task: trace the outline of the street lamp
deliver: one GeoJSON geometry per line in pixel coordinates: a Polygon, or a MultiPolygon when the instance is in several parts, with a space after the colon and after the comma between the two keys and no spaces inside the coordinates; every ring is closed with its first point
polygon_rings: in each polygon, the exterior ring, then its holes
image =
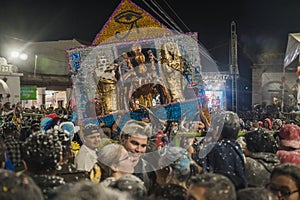
{"type": "Polygon", "coordinates": [[[23,60],[23,61],[28,59],[28,55],[27,54],[22,52],[23,53],[21,53],[17,51],[12,51],[10,54],[13,59],[19,58],[19,59],[23,60]]]}
{"type": "Polygon", "coordinates": [[[21,53],[19,57],[21,60],[27,60],[28,59],[28,55],[25,53],[21,53]]]}
{"type": "Polygon", "coordinates": [[[12,51],[11,53],[11,57],[14,58],[18,58],[19,56],[19,52],[17,51],[12,51]]]}

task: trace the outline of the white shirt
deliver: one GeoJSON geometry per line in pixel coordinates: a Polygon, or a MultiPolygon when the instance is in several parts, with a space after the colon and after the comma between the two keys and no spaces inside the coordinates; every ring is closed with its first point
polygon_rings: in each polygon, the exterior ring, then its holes
{"type": "Polygon", "coordinates": [[[77,170],[83,171],[87,171],[89,172],[94,166],[97,161],[97,157],[96,150],[93,150],[89,148],[85,145],[83,144],[80,149],[76,157],[74,162],[77,170]]]}

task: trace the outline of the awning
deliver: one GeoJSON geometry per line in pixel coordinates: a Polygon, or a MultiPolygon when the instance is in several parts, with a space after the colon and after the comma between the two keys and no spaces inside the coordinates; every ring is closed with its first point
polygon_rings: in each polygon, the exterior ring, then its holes
{"type": "Polygon", "coordinates": [[[285,55],[284,62],[284,68],[287,70],[296,70],[296,69],[294,62],[295,61],[298,63],[296,60],[297,59],[299,55],[300,41],[300,33],[290,33],[288,36],[288,42],[285,55]]]}

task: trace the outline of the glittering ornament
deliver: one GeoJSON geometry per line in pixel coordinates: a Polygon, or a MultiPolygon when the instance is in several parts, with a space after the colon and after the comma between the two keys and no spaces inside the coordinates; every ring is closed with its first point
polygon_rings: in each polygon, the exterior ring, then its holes
{"type": "Polygon", "coordinates": [[[172,32],[163,25],[144,10],[129,0],[123,0],[113,14],[110,19],[103,28],[97,35],[93,42],[93,45],[97,45],[102,43],[117,42],[122,42],[135,40],[139,39],[150,38],[167,35],[171,35],[172,32]],[[150,29],[144,29],[150,27],[150,29]]]}

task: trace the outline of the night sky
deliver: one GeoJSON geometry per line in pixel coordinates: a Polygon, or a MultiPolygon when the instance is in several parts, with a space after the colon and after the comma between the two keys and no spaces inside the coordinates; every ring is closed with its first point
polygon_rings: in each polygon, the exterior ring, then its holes
{"type": "MultiPolygon", "coordinates": [[[[274,52],[285,53],[285,49],[287,44],[288,34],[300,31],[300,17],[299,13],[300,5],[300,0],[230,0],[226,1],[158,0],[131,0],[157,18],[163,24],[163,20],[156,16],[152,9],[145,4],[150,4],[152,8],[157,9],[152,2],[158,4],[164,11],[166,16],[170,16],[178,26],[182,32],[198,32],[200,42],[209,52],[216,61],[220,69],[226,71],[229,66],[229,57],[230,25],[233,20],[237,23],[238,47],[238,62],[241,76],[245,81],[242,83],[250,87],[251,64],[255,62],[254,56],[262,52],[274,52]]],[[[73,1],[63,1],[1,0],[0,13],[0,37],[5,38],[14,38],[26,41],[47,41],[71,39],[75,38],[91,43],[97,34],[121,1],[117,0],[98,1],[93,1],[87,0],[79,2],[73,1]]]]}
{"type": "MultiPolygon", "coordinates": [[[[300,31],[300,17],[299,13],[300,5],[300,0],[241,0],[215,1],[199,2],[200,5],[195,5],[195,1],[189,0],[182,1],[174,0],[151,0],[159,4],[164,10],[184,32],[189,31],[198,32],[200,41],[210,52],[215,59],[221,64],[228,64],[225,58],[218,54],[218,49],[229,49],[228,45],[230,36],[230,23],[234,20],[237,25],[237,32],[239,40],[239,46],[246,51],[251,51],[251,49],[263,49],[285,51],[288,33],[300,31]]],[[[25,40],[39,41],[68,39],[77,38],[89,42],[91,42],[121,1],[117,0],[101,1],[94,1],[86,0],[81,2],[69,1],[36,1],[28,0],[24,1],[6,0],[2,0],[0,8],[0,33],[9,36],[25,40]]],[[[148,0],[131,0],[146,10],[155,17],[155,13],[145,3],[145,2],[155,9],[155,6],[148,0]]],[[[164,23],[158,16],[157,19],[164,23]]]]}

